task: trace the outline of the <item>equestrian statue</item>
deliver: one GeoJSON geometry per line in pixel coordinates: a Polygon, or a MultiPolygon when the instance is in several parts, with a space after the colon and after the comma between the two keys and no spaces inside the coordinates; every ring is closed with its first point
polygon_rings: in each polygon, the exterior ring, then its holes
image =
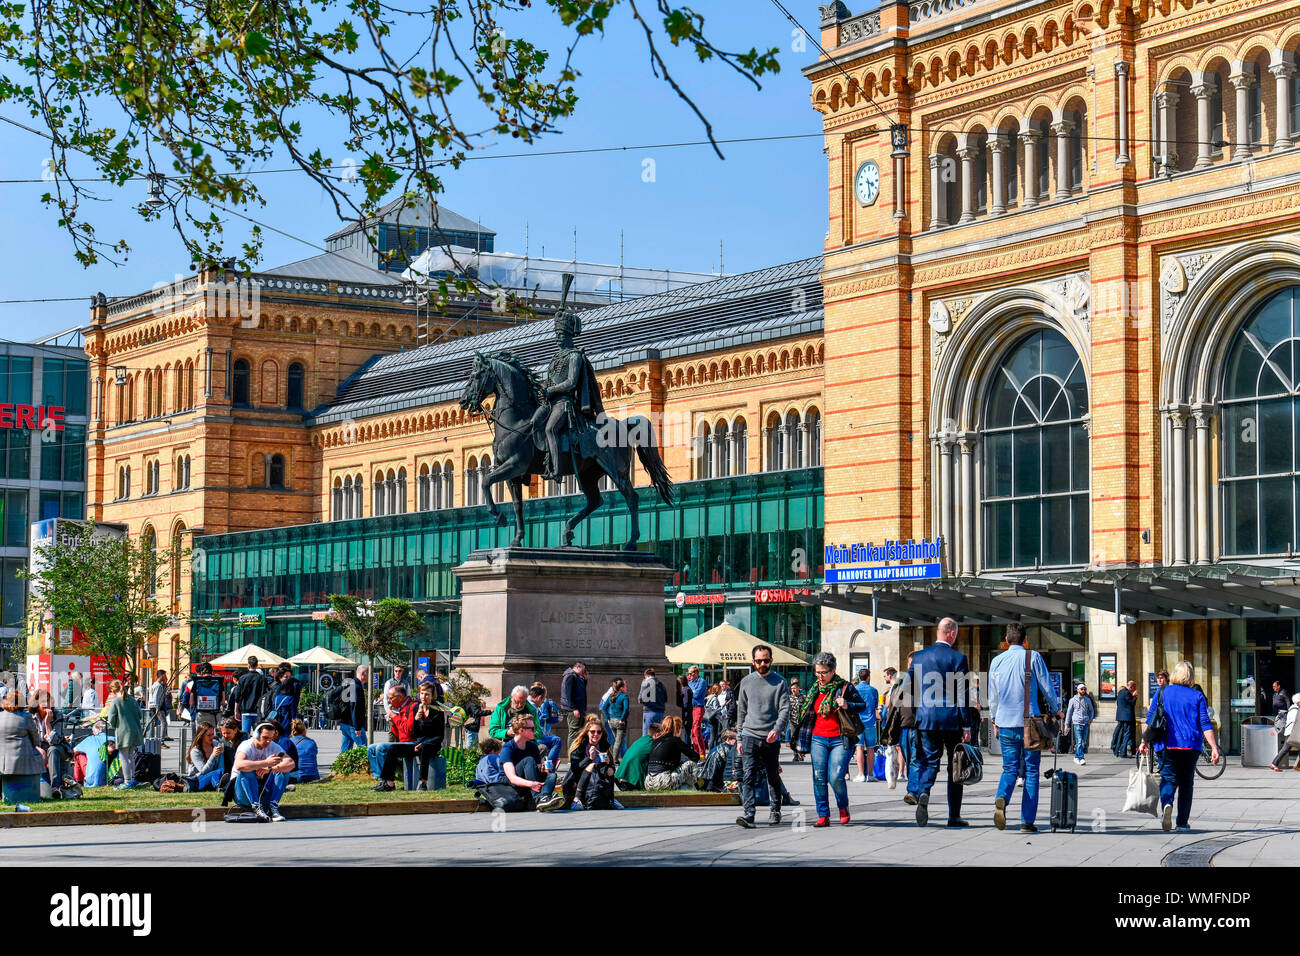
{"type": "Polygon", "coordinates": [[[528,366],[509,352],[476,353],[460,406],[473,414],[484,413],[494,427],[491,469],[479,478],[489,513],[500,527],[508,521],[493,499],[491,485],[507,482],[515,512],[515,534],[509,546],[522,547],[524,536],[522,488],[533,474],[553,481],[574,474],[586,499],[584,506],[567,520],[562,543],[571,547],[576,525],[601,505],[600,479],[607,474],[629,507],[631,535],[623,550],[633,552],[640,537],[637,494],[630,477],[634,450],[664,503],[674,503],[673,484],[659,454],[651,420],[639,415],[622,421],[604,412],[594,368],[574,339],[582,333],[580,316],[566,306],[573,275],[565,273],[561,306],[554,319],[558,351],[549,364],[545,383],[540,382],[528,366]],[[486,397],[496,396],[489,411],[483,408],[486,397]]]}

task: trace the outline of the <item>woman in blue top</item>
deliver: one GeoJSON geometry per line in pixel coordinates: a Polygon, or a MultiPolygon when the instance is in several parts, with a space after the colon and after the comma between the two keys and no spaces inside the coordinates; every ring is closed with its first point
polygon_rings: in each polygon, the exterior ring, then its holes
{"type": "MultiPolygon", "coordinates": [[[[1177,814],[1176,825],[1178,832],[1190,832],[1189,823],[1196,764],[1202,753],[1202,738],[1210,744],[1212,762],[1217,764],[1221,758],[1204,694],[1194,689],[1194,672],[1191,663],[1184,660],[1175,667],[1168,686],[1163,687],[1151,704],[1146,719],[1148,726],[1153,721],[1158,704],[1163,704],[1168,731],[1163,740],[1154,742],[1155,749],[1161,752],[1161,789],[1160,796],[1163,830],[1173,830],[1173,802],[1177,791],[1177,814]]],[[[1147,753],[1148,744],[1144,738],[1139,754],[1147,753]]]]}
{"type": "Polygon", "coordinates": [[[626,725],[629,709],[629,698],[625,691],[625,684],[620,678],[612,681],[610,693],[600,707],[605,718],[607,734],[613,739],[611,751],[616,761],[620,759],[625,751],[626,737],[626,725]]]}

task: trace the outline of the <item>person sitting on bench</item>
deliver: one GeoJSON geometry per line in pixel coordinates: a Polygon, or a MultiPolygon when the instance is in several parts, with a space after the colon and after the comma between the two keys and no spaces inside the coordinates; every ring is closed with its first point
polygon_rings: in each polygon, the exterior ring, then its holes
{"type": "Polygon", "coordinates": [[[415,754],[415,743],[413,735],[416,706],[407,695],[407,686],[400,683],[392,687],[388,703],[390,724],[394,742],[387,745],[371,744],[369,750],[374,751],[384,747],[378,783],[373,789],[377,792],[386,792],[395,790],[396,767],[399,759],[412,758],[415,754]]]}

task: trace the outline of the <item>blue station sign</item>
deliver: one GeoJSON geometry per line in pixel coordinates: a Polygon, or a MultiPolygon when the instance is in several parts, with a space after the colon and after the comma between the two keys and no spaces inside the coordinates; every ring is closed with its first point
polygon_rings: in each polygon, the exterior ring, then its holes
{"type": "Polygon", "coordinates": [[[941,558],[943,539],[939,537],[933,540],[888,540],[878,547],[871,542],[842,545],[826,545],[824,549],[825,583],[865,583],[930,579],[940,578],[942,574],[941,558]],[[902,561],[917,562],[908,564],[885,564],[902,561]]]}

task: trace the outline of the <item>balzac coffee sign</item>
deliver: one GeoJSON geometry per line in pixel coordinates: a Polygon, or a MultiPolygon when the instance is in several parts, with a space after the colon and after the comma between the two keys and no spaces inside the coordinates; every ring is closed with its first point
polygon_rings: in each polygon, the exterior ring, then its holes
{"type": "Polygon", "coordinates": [[[0,429],[13,430],[42,430],[48,427],[56,431],[64,431],[65,407],[59,406],[37,406],[9,403],[0,403],[0,429]]]}

